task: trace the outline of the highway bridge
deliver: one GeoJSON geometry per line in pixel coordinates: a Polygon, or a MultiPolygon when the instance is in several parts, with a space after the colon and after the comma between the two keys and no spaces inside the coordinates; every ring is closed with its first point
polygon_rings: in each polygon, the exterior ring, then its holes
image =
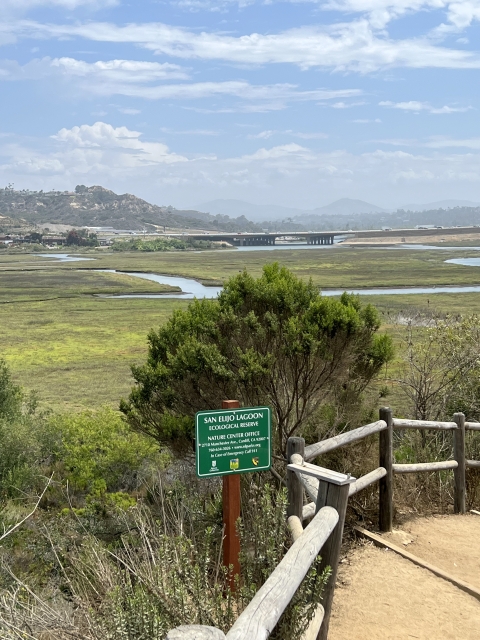
{"type": "Polygon", "coordinates": [[[275,245],[277,240],[281,239],[286,242],[303,241],[311,245],[334,245],[334,239],[340,237],[344,238],[348,237],[367,238],[396,237],[402,236],[406,239],[412,236],[452,235],[473,233],[478,234],[480,230],[480,226],[458,227],[440,227],[405,229],[363,230],[354,231],[350,230],[334,231],[263,232],[245,233],[212,232],[188,233],[166,233],[160,235],[185,239],[224,241],[236,246],[268,246],[275,245]]]}
{"type": "Polygon", "coordinates": [[[280,238],[286,241],[298,240],[307,242],[307,244],[316,245],[333,245],[335,236],[341,236],[352,235],[352,232],[338,231],[322,231],[316,232],[311,231],[307,232],[287,232],[239,233],[217,232],[191,233],[166,233],[162,235],[183,239],[205,240],[218,241],[224,241],[236,246],[270,246],[276,244],[276,240],[280,238]]]}

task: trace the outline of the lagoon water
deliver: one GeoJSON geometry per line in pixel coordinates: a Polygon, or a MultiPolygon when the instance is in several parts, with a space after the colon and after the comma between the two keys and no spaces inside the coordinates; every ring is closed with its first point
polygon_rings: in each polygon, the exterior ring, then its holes
{"type": "MultiPolygon", "coordinates": [[[[208,287],[193,279],[150,273],[124,272],[108,269],[98,269],[99,272],[120,273],[150,281],[180,288],[182,292],[158,294],[124,294],[118,295],[98,296],[119,299],[137,298],[150,299],[173,299],[216,298],[222,290],[222,286],[208,287]]],[[[344,291],[355,294],[371,296],[376,295],[442,294],[465,293],[480,293],[480,285],[456,286],[408,287],[386,288],[344,289],[323,290],[322,295],[327,296],[340,296],[344,291]]],[[[307,249],[327,249],[333,246],[327,246],[293,244],[291,245],[277,245],[269,247],[239,247],[239,251],[291,249],[300,248],[307,249]]],[[[480,250],[480,247],[431,247],[427,245],[403,245],[397,248],[419,249],[464,250],[480,250]]],[[[63,262],[69,262],[85,260],[94,260],[94,258],[84,258],[58,253],[54,254],[35,254],[39,256],[55,258],[63,262]]],[[[456,258],[447,260],[448,263],[469,266],[480,266],[480,258],[456,258]]]]}
{"type": "Polygon", "coordinates": [[[64,253],[57,253],[53,254],[34,254],[37,256],[47,258],[52,258],[57,259],[61,262],[71,262],[91,260],[95,260],[95,258],[80,257],[72,256],[68,254],[64,253]]]}
{"type": "Polygon", "coordinates": [[[455,259],[451,259],[444,261],[451,264],[453,264],[465,266],[480,266],[480,258],[457,258],[455,259]]]}
{"type": "MultiPolygon", "coordinates": [[[[110,296],[100,296],[104,297],[124,299],[129,298],[146,298],[151,299],[174,298],[182,299],[203,298],[216,298],[223,287],[207,287],[195,280],[161,275],[129,272],[120,272],[113,270],[100,270],[112,273],[121,273],[163,284],[180,287],[183,293],[158,294],[130,294],[110,296]]],[[[480,285],[473,285],[469,286],[448,286],[426,287],[383,288],[322,290],[322,296],[338,296],[345,292],[363,295],[397,295],[420,294],[461,293],[467,293],[480,292],[480,285]]]]}
{"type": "Polygon", "coordinates": [[[159,294],[130,294],[110,296],[102,296],[100,297],[119,298],[177,298],[182,299],[205,298],[216,298],[223,287],[207,287],[196,280],[178,277],[147,273],[129,272],[122,272],[114,270],[103,269],[98,271],[112,273],[119,273],[163,284],[180,288],[182,292],[159,294]]]}

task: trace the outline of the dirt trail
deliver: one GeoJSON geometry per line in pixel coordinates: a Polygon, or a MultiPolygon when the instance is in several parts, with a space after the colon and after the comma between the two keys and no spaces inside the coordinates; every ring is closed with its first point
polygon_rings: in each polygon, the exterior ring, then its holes
{"type": "MultiPolygon", "coordinates": [[[[480,636],[480,602],[449,583],[390,551],[379,549],[369,544],[359,544],[341,564],[331,620],[329,640],[408,640],[412,638],[424,640],[478,640],[480,636]]],[[[448,516],[416,520],[402,527],[403,533],[389,534],[388,539],[400,546],[406,544],[408,551],[480,588],[480,516],[448,516]]]]}
{"type": "Polygon", "coordinates": [[[425,518],[410,521],[397,530],[385,536],[389,540],[399,546],[403,546],[411,553],[427,561],[476,587],[480,589],[480,516],[473,515],[459,516],[450,515],[425,518]]]}

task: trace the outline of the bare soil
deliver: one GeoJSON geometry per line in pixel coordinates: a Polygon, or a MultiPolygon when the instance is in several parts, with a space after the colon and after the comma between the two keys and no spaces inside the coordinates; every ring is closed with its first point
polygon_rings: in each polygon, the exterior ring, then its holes
{"type": "MultiPolygon", "coordinates": [[[[369,543],[361,543],[349,552],[340,567],[330,626],[329,640],[408,640],[412,638],[424,640],[477,640],[480,636],[480,602],[446,581],[390,551],[376,548],[369,543]]],[[[480,516],[467,516],[447,516],[418,519],[403,525],[402,530],[387,535],[388,539],[400,546],[405,545],[409,552],[480,588],[480,516]]]]}
{"type": "Polygon", "coordinates": [[[435,516],[412,520],[402,525],[401,529],[385,535],[387,539],[399,546],[404,546],[411,553],[423,559],[474,586],[480,589],[480,516],[470,515],[463,516],[447,515],[435,516]]]}
{"type": "Polygon", "coordinates": [[[397,245],[406,244],[420,244],[424,245],[457,243],[468,242],[480,242],[480,233],[473,233],[443,234],[440,231],[438,234],[426,235],[407,235],[403,237],[397,236],[390,236],[386,235],[381,237],[373,237],[363,236],[356,238],[349,238],[342,243],[342,245],[349,245],[362,246],[360,245],[373,246],[397,245]]]}

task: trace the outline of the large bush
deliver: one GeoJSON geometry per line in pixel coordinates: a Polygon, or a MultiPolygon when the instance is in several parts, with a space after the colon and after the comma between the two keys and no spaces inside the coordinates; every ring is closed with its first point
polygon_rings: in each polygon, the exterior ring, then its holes
{"type": "Polygon", "coordinates": [[[194,301],[186,311],[177,311],[169,322],[157,331],[152,330],[148,336],[149,350],[147,362],[142,366],[132,368],[136,384],[127,403],[123,400],[121,407],[133,428],[149,435],[164,443],[184,443],[193,436],[193,416],[197,410],[219,408],[223,399],[237,399],[247,406],[267,404],[272,407],[275,429],[275,450],[283,451],[288,437],[294,435],[339,388],[358,395],[393,355],[392,343],[388,336],[377,334],[380,323],[376,310],[370,305],[362,306],[357,296],[343,294],[340,299],[323,297],[313,283],[300,280],[289,271],[275,264],[264,266],[262,277],[255,279],[245,271],[229,280],[217,300],[194,301]]]}

